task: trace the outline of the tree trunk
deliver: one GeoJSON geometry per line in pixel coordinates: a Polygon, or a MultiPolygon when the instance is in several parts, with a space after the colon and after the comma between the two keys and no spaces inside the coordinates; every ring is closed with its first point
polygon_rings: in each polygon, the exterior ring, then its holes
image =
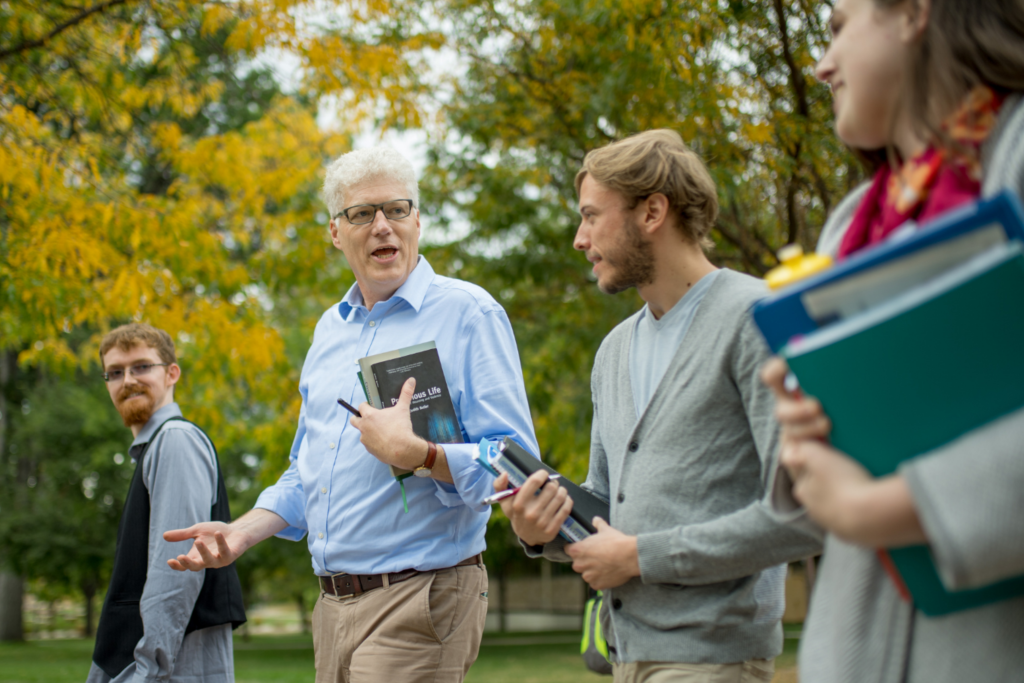
{"type": "Polygon", "coordinates": [[[81,588],[85,598],[85,622],[83,635],[87,638],[93,637],[94,633],[94,599],[96,591],[96,585],[92,582],[83,582],[81,588]]]}
{"type": "Polygon", "coordinates": [[[552,569],[551,562],[545,559],[541,559],[541,572],[540,591],[542,607],[542,611],[550,613],[554,613],[552,569]]]}
{"type": "Polygon", "coordinates": [[[7,570],[0,570],[0,641],[24,641],[23,618],[23,604],[24,584],[22,578],[7,570]]]}
{"type": "MultiPolygon", "coordinates": [[[[0,559],[0,641],[24,641],[23,612],[24,584],[22,578],[10,571],[0,559]]],[[[10,421],[6,395],[16,359],[16,353],[11,350],[0,350],[0,464],[6,463],[7,440],[10,421]]]]}
{"type": "Polygon", "coordinates": [[[507,632],[507,605],[508,585],[506,571],[503,566],[498,573],[499,599],[498,611],[499,621],[499,632],[503,633],[507,632]]]}
{"type": "Polygon", "coordinates": [[[298,611],[299,620],[302,634],[307,635],[310,633],[310,623],[308,619],[303,593],[301,591],[295,593],[295,600],[298,611]]]}

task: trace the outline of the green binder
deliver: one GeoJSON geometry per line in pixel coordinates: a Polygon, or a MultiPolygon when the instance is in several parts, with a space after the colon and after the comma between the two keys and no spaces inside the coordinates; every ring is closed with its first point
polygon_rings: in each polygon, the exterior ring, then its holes
{"type": "MultiPolygon", "coordinates": [[[[880,306],[790,343],[782,351],[804,391],[818,398],[833,424],[832,445],[861,462],[875,477],[893,473],[901,462],[931,451],[972,430],[1024,406],[1024,256],[1020,243],[1014,242],[990,250],[941,277],[897,297],[880,306]]],[[[943,588],[927,545],[889,550],[890,555],[918,607],[928,616],[941,615],[1024,594],[1024,575],[981,588],[954,592],[943,588]]]]}

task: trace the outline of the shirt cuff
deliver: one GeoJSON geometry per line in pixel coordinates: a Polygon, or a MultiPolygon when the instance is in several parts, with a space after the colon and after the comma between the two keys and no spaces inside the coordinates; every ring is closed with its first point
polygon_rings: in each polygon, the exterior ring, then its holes
{"type": "Polygon", "coordinates": [[[274,535],[285,540],[298,541],[303,539],[307,532],[307,525],[304,515],[304,502],[301,491],[280,490],[278,486],[270,486],[261,493],[253,507],[269,510],[284,519],[289,526],[274,535]]]}
{"type": "Polygon", "coordinates": [[[454,491],[452,486],[436,480],[438,499],[449,508],[464,504],[477,512],[487,509],[482,500],[492,493],[494,477],[476,461],[478,450],[477,444],[442,444],[450,471],[454,482],[454,491]]]}
{"type": "Polygon", "coordinates": [[[525,542],[521,538],[517,539],[527,556],[532,559],[542,558],[542,557],[554,562],[572,562],[572,560],[564,550],[566,541],[560,534],[552,541],[546,544],[540,545],[530,545],[525,542]]]}

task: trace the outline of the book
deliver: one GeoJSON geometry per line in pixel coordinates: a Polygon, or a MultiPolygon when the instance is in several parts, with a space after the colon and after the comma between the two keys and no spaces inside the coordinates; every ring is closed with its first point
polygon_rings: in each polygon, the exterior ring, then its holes
{"type": "Polygon", "coordinates": [[[751,311],[755,322],[772,351],[777,352],[794,337],[807,334],[858,314],[886,301],[901,292],[924,283],[971,259],[994,246],[1014,241],[1024,241],[1024,211],[1014,192],[1005,191],[990,199],[972,203],[942,215],[917,229],[900,230],[898,236],[854,255],[832,267],[782,289],[755,304],[751,311]]]}
{"type": "MultiPolygon", "coordinates": [[[[464,440],[435,344],[431,341],[408,347],[365,357],[359,360],[361,380],[369,402],[377,408],[391,407],[397,403],[404,383],[410,377],[416,377],[416,388],[410,406],[411,419],[414,433],[423,438],[436,443],[462,443],[464,440]]],[[[400,480],[412,474],[410,470],[390,466],[392,475],[400,480]]]]}
{"type": "Polygon", "coordinates": [[[436,348],[435,342],[431,341],[412,346],[385,352],[361,358],[358,362],[360,367],[359,376],[369,403],[379,409],[384,408],[375,383],[367,382],[367,378],[372,378],[372,365],[378,362],[414,354],[423,351],[436,348]]]}
{"type": "MultiPolygon", "coordinates": [[[[558,481],[559,486],[566,488],[569,496],[573,501],[573,507],[569,517],[563,524],[560,533],[569,542],[580,541],[597,532],[592,521],[596,515],[608,521],[610,509],[609,504],[563,476],[558,481]]],[[[556,470],[544,463],[507,436],[489,458],[490,464],[496,472],[509,474],[509,482],[512,487],[521,486],[530,475],[539,470],[543,470],[556,475],[556,470]]]]}
{"type": "Polygon", "coordinates": [[[436,348],[432,348],[419,352],[374,363],[371,368],[378,395],[384,407],[391,407],[397,403],[403,386],[408,378],[415,377],[416,385],[410,408],[413,431],[427,440],[437,443],[463,443],[463,439],[458,420],[436,348]]]}
{"type": "MultiPolygon", "coordinates": [[[[832,422],[831,444],[860,462],[876,478],[891,474],[906,460],[923,455],[1024,406],[1024,278],[1024,246],[1017,240],[994,246],[942,274],[851,317],[789,342],[781,351],[804,391],[818,399],[832,422]]],[[[982,588],[952,592],[943,587],[927,545],[888,550],[889,556],[919,609],[933,617],[1024,594],[1024,577],[1011,578],[982,588]]]]}

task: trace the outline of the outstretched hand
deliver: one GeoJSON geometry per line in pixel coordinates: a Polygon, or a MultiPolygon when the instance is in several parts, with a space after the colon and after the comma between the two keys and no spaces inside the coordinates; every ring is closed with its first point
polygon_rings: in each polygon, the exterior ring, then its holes
{"type": "Polygon", "coordinates": [[[197,571],[227,566],[236,560],[248,547],[244,533],[223,522],[203,522],[184,529],[173,530],[163,533],[163,539],[169,542],[179,542],[194,538],[194,543],[188,554],[183,554],[166,562],[173,569],[180,571],[190,570],[197,571]]]}

